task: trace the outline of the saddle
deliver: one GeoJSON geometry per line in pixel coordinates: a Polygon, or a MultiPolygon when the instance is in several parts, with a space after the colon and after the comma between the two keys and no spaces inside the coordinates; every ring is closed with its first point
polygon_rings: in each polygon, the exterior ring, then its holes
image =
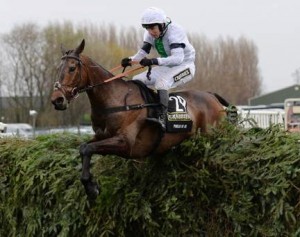
{"type": "MultiPolygon", "coordinates": [[[[191,132],[193,122],[188,113],[187,108],[187,101],[181,96],[177,93],[170,93],[169,96],[168,108],[166,126],[166,132],[170,133],[187,132],[191,132]]],[[[147,106],[153,104],[153,106],[148,106],[148,115],[147,113],[148,118],[158,118],[158,109],[160,105],[158,95],[155,91],[149,88],[143,83],[137,80],[131,81],[138,86],[140,90],[142,96],[147,106]]]]}

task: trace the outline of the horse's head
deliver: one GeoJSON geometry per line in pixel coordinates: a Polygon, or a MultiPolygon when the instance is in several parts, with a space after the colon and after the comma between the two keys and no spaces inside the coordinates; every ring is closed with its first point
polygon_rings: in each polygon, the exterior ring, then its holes
{"type": "Polygon", "coordinates": [[[72,99],[76,98],[80,89],[85,86],[86,80],[86,76],[84,70],[82,70],[82,63],[80,55],[84,49],[85,43],[84,38],[79,46],[73,50],[66,50],[62,45],[61,47],[62,55],[61,62],[59,66],[59,74],[58,81],[55,82],[54,86],[54,90],[51,97],[51,101],[54,106],[56,110],[63,110],[67,109],[68,105],[72,99]]]}

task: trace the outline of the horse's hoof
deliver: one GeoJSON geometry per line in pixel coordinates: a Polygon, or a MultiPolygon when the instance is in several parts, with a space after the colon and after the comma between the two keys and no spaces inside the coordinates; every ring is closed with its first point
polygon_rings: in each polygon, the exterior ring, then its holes
{"type": "Polygon", "coordinates": [[[97,199],[98,193],[89,193],[88,195],[87,193],[88,200],[91,201],[95,201],[97,199]]]}
{"type": "Polygon", "coordinates": [[[99,189],[99,185],[95,183],[93,183],[89,185],[88,186],[86,190],[86,193],[89,199],[91,200],[95,200],[99,194],[100,193],[99,189]]]}

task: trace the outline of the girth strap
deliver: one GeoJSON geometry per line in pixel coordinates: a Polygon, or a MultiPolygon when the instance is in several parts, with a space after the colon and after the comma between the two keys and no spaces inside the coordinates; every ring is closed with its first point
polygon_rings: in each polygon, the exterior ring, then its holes
{"type": "Polygon", "coordinates": [[[158,107],[161,105],[158,103],[153,103],[149,104],[139,104],[127,105],[114,107],[106,108],[101,110],[101,114],[107,114],[119,112],[125,111],[136,110],[143,109],[149,107],[158,107]]]}

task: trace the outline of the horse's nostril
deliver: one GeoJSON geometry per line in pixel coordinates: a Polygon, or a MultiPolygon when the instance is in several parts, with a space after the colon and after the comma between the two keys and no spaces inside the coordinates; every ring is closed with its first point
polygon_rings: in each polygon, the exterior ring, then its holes
{"type": "Polygon", "coordinates": [[[65,98],[63,97],[58,97],[56,98],[51,100],[52,104],[53,104],[55,109],[58,110],[63,110],[67,109],[67,106],[65,102],[65,98]]]}
{"type": "Polygon", "coordinates": [[[56,99],[52,101],[52,103],[57,105],[62,104],[63,104],[64,100],[64,98],[63,97],[60,97],[56,98],[56,99]]]}

